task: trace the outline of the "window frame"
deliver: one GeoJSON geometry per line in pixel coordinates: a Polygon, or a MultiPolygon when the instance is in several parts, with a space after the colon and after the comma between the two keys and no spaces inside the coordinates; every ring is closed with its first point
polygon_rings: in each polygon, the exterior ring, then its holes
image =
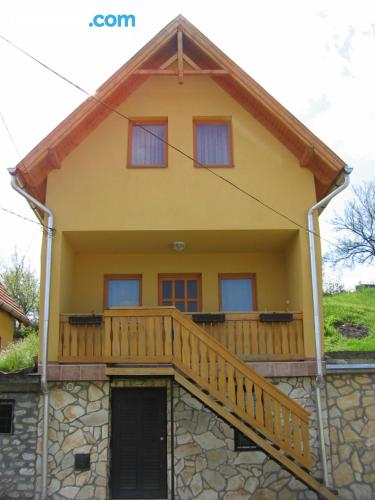
{"type": "Polygon", "coordinates": [[[194,167],[199,168],[234,168],[233,149],[233,136],[232,117],[193,117],[193,145],[194,167]],[[224,124],[228,125],[228,136],[229,158],[229,164],[200,164],[197,155],[197,125],[199,124],[213,125],[220,124],[224,124]]]}
{"type": "MultiPolygon", "coordinates": [[[[0,436],[3,436],[10,435],[14,434],[14,426],[15,406],[15,400],[13,399],[1,399],[0,401],[0,405],[9,405],[11,406],[10,423],[10,432],[0,432],[0,436]]],[[[4,420],[6,419],[2,419],[0,420],[4,420]]]]}
{"type": "Polygon", "coordinates": [[[234,451],[242,452],[245,451],[258,451],[262,449],[252,440],[242,433],[238,429],[234,428],[234,451]],[[248,443],[246,444],[242,444],[240,443],[241,437],[248,441],[248,443]]]}
{"type": "Polygon", "coordinates": [[[108,302],[108,285],[109,281],[114,280],[138,280],[139,284],[139,293],[138,302],[139,302],[138,306],[131,306],[134,307],[142,307],[142,274],[105,274],[104,277],[103,300],[103,309],[113,309],[124,308],[127,306],[109,307],[108,302]]]}
{"type": "Polygon", "coordinates": [[[156,117],[154,118],[131,118],[128,122],[128,133],[127,156],[127,168],[135,169],[142,168],[168,168],[168,117],[156,117]],[[132,164],[132,147],[133,127],[138,125],[164,125],[165,129],[165,133],[163,146],[164,160],[164,164],[132,164]]]}
{"type": "MultiPolygon", "coordinates": [[[[257,292],[256,273],[247,272],[249,273],[218,273],[218,279],[219,287],[218,285],[219,297],[219,311],[222,311],[222,280],[246,279],[250,279],[252,282],[252,311],[242,311],[245,312],[250,312],[257,311],[257,292]]],[[[242,312],[240,311],[233,311],[236,312],[242,312]]],[[[229,312],[231,311],[226,311],[229,312]]]]}
{"type": "MultiPolygon", "coordinates": [[[[190,279],[197,279],[197,313],[202,311],[202,273],[158,273],[158,302],[159,306],[166,307],[175,307],[174,305],[168,306],[162,306],[163,299],[162,292],[162,284],[163,280],[171,280],[173,281],[182,280],[186,281],[190,279]]],[[[174,298],[174,302],[178,301],[186,303],[187,301],[187,297],[184,299],[178,299],[174,298]]],[[[185,313],[190,314],[195,314],[195,312],[193,313],[185,310],[185,313]]],[[[170,301],[173,302],[173,296],[170,301]]]]}

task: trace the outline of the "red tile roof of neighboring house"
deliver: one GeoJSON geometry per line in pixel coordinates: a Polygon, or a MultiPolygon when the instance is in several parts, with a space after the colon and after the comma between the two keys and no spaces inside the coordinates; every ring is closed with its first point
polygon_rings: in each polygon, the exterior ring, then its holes
{"type": "Polygon", "coordinates": [[[0,282],[0,309],[5,311],[19,321],[27,326],[30,324],[30,321],[24,313],[21,307],[17,303],[10,295],[4,285],[0,282]]]}

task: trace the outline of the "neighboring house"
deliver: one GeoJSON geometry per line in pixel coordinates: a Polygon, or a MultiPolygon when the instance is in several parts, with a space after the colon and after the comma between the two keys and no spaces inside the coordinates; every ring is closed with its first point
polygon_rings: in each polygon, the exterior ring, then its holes
{"type": "Polygon", "coordinates": [[[30,321],[24,313],[22,309],[10,295],[4,285],[0,282],[0,349],[7,347],[13,340],[15,325],[15,320],[27,326],[30,325],[30,321]]]}
{"type": "MultiPolygon", "coordinates": [[[[48,366],[50,397],[49,494],[51,498],[248,498],[311,498],[310,488],[329,498],[333,497],[314,477],[321,477],[313,396],[314,376],[316,372],[311,277],[306,212],[341,182],[345,163],[183,17],[179,15],[48,136],[16,168],[19,185],[52,211],[55,217],[53,245],[48,366]],[[278,463],[269,461],[263,450],[278,463]]],[[[41,325],[46,312],[41,310],[41,325]]]]}

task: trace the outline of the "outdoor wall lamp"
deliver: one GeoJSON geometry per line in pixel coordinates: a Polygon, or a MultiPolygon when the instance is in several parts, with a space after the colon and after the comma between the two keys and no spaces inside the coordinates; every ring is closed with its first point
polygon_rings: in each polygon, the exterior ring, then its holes
{"type": "Polygon", "coordinates": [[[172,243],[172,247],[174,251],[179,252],[181,252],[185,250],[186,246],[186,242],[182,241],[173,241],[172,243]]]}

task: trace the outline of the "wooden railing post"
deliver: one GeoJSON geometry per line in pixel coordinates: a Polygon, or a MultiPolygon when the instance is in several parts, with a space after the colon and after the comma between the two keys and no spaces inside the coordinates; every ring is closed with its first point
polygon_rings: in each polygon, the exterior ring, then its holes
{"type": "Polygon", "coordinates": [[[165,316],[164,318],[165,342],[164,352],[166,356],[171,356],[173,351],[172,348],[172,317],[170,316],[165,316]]]}
{"type": "Polygon", "coordinates": [[[105,315],[104,320],[104,358],[110,360],[110,359],[112,355],[112,318],[105,315]]]}

